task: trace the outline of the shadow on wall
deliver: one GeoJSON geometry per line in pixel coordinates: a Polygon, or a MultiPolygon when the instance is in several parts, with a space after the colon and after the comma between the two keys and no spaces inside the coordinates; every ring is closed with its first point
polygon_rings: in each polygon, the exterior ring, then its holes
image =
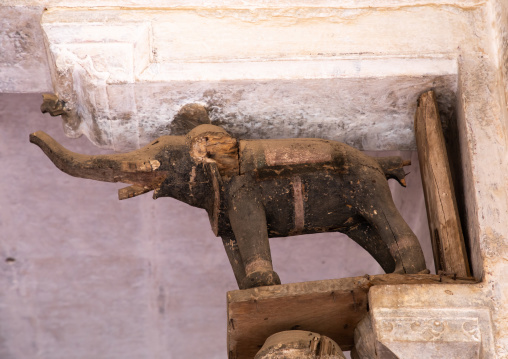
{"type": "MultiPolygon", "coordinates": [[[[95,182],[71,177],[60,172],[38,148],[28,142],[29,132],[44,130],[69,149],[82,153],[98,154],[110,152],[95,148],[86,138],[71,140],[63,135],[60,119],[43,115],[38,111],[42,96],[0,94],[0,164],[4,175],[0,177],[0,194],[2,201],[0,216],[0,296],[2,325],[0,329],[0,359],[36,358],[42,353],[49,358],[155,358],[170,354],[174,357],[202,357],[222,359],[226,356],[226,291],[236,289],[236,283],[220,239],[214,237],[205,212],[171,199],[152,200],[149,194],[123,201],[117,200],[117,190],[125,185],[95,182]]],[[[271,239],[274,266],[284,283],[382,273],[381,268],[361,247],[345,236],[337,233],[271,239]]],[[[428,268],[434,269],[417,158],[415,152],[403,152],[401,156],[412,161],[406,190],[392,180],[390,184],[397,206],[422,243],[428,268]]]]}

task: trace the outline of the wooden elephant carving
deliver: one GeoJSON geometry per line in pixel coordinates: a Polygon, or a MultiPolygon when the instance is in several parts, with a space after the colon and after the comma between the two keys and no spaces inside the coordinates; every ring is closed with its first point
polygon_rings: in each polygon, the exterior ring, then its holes
{"type": "Polygon", "coordinates": [[[272,265],[269,243],[269,237],[283,237],[309,233],[338,231],[346,234],[369,252],[387,273],[418,273],[426,268],[423,253],[417,238],[395,208],[387,182],[392,177],[405,187],[403,167],[409,164],[398,157],[372,158],[343,143],[320,139],[237,140],[220,127],[201,123],[182,136],[163,136],[141,149],[123,154],[88,156],[68,151],[43,132],[30,134],[30,141],[39,146],[59,169],[73,176],[103,181],[129,183],[129,187],[119,190],[119,199],[125,199],[154,190],[154,198],[171,197],[207,211],[215,235],[221,237],[240,289],[281,283],[272,265]]]}

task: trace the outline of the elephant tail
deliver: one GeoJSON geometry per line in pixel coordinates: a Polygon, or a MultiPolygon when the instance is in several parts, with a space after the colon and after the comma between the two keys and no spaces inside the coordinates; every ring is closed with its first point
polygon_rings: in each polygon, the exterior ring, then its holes
{"type": "Polygon", "coordinates": [[[404,160],[399,156],[391,156],[389,157],[383,157],[375,158],[381,168],[387,179],[394,179],[398,181],[403,187],[406,187],[406,183],[405,178],[406,174],[403,167],[411,165],[411,160],[404,160]]]}

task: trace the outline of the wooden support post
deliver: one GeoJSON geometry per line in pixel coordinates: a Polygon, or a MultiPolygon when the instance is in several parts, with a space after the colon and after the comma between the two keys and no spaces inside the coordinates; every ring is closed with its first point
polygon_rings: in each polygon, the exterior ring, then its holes
{"type": "Polygon", "coordinates": [[[434,91],[428,91],[420,96],[414,122],[417,147],[430,231],[432,242],[436,272],[442,271],[464,277],[470,276],[469,262],[467,256],[455,195],[445,143],[434,91]]]}

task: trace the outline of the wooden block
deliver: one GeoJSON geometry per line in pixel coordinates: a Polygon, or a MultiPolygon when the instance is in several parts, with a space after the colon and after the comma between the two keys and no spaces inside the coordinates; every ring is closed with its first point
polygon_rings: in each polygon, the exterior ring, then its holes
{"type": "Polygon", "coordinates": [[[460,276],[470,276],[469,262],[467,256],[463,234],[460,221],[445,143],[434,91],[430,91],[421,95],[416,112],[414,126],[420,166],[430,231],[432,241],[436,272],[442,271],[460,276]]]}
{"type": "Polygon", "coordinates": [[[444,276],[425,274],[402,275],[398,274],[387,274],[383,275],[368,276],[288,284],[232,291],[227,293],[228,307],[228,359],[252,359],[261,348],[268,337],[273,334],[286,330],[297,329],[315,332],[328,337],[334,341],[345,351],[350,350],[354,345],[354,329],[367,312],[367,296],[369,288],[374,285],[413,284],[458,283],[475,283],[474,278],[458,278],[454,279],[444,276]]]}

